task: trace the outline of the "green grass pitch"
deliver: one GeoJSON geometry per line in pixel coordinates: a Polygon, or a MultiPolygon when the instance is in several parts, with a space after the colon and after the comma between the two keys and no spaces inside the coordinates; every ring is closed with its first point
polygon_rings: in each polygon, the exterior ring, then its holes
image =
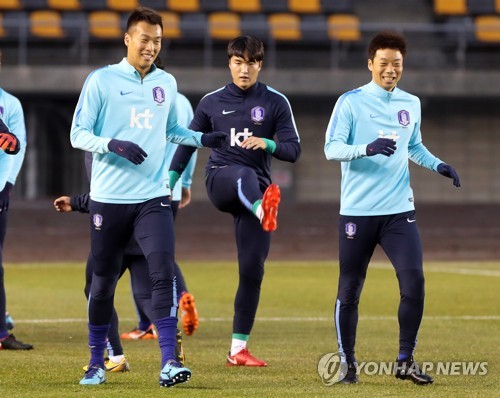
{"type": "MultiPolygon", "coordinates": [[[[155,397],[159,396],[200,397],[445,397],[500,397],[500,307],[499,302],[500,262],[426,263],[426,305],[416,353],[417,361],[488,361],[488,374],[483,376],[436,376],[433,385],[423,387],[388,376],[360,375],[361,384],[324,386],[317,372],[317,363],[324,354],[338,351],[332,319],[339,267],[333,262],[268,262],[256,322],[249,343],[250,352],[268,361],[269,368],[226,368],[225,359],[230,343],[234,294],[237,283],[237,266],[230,262],[185,262],[181,264],[189,289],[195,296],[201,320],[199,329],[193,336],[184,338],[188,367],[194,372],[191,381],[169,389],[160,389],[158,381],[160,362],[157,341],[124,342],[125,353],[131,364],[131,373],[108,374],[107,384],[97,386],[82,386],[78,384],[89,356],[86,341],[86,304],[83,293],[84,264],[5,264],[5,274],[8,309],[16,323],[13,331],[20,340],[35,344],[35,349],[29,352],[0,351],[0,397],[155,397]]],[[[397,308],[399,297],[395,273],[387,262],[371,263],[361,301],[357,345],[358,361],[392,361],[396,357],[398,344],[397,308]]],[[[119,283],[115,303],[121,319],[120,331],[127,331],[136,325],[130,290],[129,278],[127,273],[119,283]]]]}

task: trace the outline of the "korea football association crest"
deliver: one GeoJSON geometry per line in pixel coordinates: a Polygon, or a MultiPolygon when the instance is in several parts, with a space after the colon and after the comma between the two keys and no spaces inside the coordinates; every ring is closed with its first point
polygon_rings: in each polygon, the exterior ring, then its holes
{"type": "Polygon", "coordinates": [[[163,88],[158,86],[158,87],[153,88],[153,97],[156,103],[161,104],[165,101],[165,93],[163,89],[163,88]]]}
{"type": "Polygon", "coordinates": [[[96,213],[96,214],[93,215],[93,222],[95,230],[101,230],[101,228],[103,224],[103,218],[101,214],[96,213]]]}
{"type": "Polygon", "coordinates": [[[264,108],[260,106],[256,106],[251,109],[251,119],[254,123],[259,124],[263,122],[265,118],[265,110],[264,108]]]}
{"type": "Polygon", "coordinates": [[[400,110],[398,113],[398,120],[401,125],[405,127],[407,127],[410,123],[410,116],[408,111],[404,110],[400,110]]]}
{"type": "Polygon", "coordinates": [[[346,237],[349,239],[354,239],[355,236],[357,231],[357,227],[355,223],[351,222],[349,222],[345,224],[345,229],[346,237]]]}

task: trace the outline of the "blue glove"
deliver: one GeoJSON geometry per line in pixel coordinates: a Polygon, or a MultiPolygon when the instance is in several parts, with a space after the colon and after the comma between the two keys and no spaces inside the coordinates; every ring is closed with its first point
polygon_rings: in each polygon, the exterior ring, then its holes
{"type": "Polygon", "coordinates": [[[201,143],[204,147],[215,148],[221,148],[225,146],[227,141],[227,134],[223,132],[211,132],[213,133],[202,134],[201,139],[201,143]]]}
{"type": "Polygon", "coordinates": [[[4,189],[0,192],[0,212],[2,212],[8,210],[9,204],[10,195],[13,185],[12,183],[6,182],[4,189]]]}
{"type": "Polygon", "coordinates": [[[437,167],[437,169],[438,173],[446,177],[454,179],[453,180],[453,184],[456,188],[461,186],[460,181],[458,174],[453,167],[445,163],[440,163],[437,167]]]}
{"type": "Polygon", "coordinates": [[[140,146],[132,142],[113,139],[108,143],[108,149],[112,152],[128,160],[134,164],[138,165],[142,163],[148,155],[140,146]]]}
{"type": "Polygon", "coordinates": [[[397,148],[394,140],[389,138],[379,138],[367,145],[366,152],[366,156],[373,156],[379,154],[386,156],[391,156],[397,148]]]}

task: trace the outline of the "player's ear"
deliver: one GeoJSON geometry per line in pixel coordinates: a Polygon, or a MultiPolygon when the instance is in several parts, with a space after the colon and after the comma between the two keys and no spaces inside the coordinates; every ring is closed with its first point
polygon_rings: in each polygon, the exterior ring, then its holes
{"type": "Polygon", "coordinates": [[[259,66],[258,70],[260,71],[261,70],[263,65],[263,61],[260,61],[258,62],[259,66]]]}
{"type": "Polygon", "coordinates": [[[368,69],[371,71],[373,71],[373,63],[371,59],[368,59],[368,69]]]}
{"type": "Polygon", "coordinates": [[[129,46],[130,40],[130,36],[127,31],[124,35],[124,42],[127,47],[129,46]]]}

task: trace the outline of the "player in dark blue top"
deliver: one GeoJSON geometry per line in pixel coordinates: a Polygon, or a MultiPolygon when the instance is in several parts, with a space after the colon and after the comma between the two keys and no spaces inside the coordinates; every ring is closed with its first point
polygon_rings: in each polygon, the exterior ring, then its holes
{"type": "MultiPolygon", "coordinates": [[[[207,95],[200,101],[190,128],[206,133],[225,131],[230,138],[230,147],[212,150],[206,169],[206,184],[208,196],[216,208],[233,215],[239,267],[239,284],[235,300],[231,351],[227,359],[227,366],[268,366],[265,362],[250,355],[246,346],[255,319],[264,271],[264,264],[270,248],[270,232],[277,228],[277,213],[280,200],[280,188],[271,182],[271,161],[273,157],[283,161],[296,162],[301,152],[299,137],[289,102],[283,94],[257,81],[263,63],[264,49],[262,41],[254,37],[242,36],[234,39],[228,44],[228,60],[233,82],[207,95]]],[[[193,151],[187,146],[179,146],[170,167],[170,182],[172,187],[187,163],[193,151]]]]}

